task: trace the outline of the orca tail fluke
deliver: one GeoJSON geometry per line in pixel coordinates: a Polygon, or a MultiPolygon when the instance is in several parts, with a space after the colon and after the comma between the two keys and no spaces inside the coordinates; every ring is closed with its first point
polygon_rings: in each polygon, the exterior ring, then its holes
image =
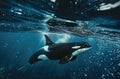
{"type": "Polygon", "coordinates": [[[28,62],[30,63],[28,64],[33,64],[39,61],[41,59],[38,59],[38,56],[41,54],[39,50],[38,52],[37,52],[31,56],[28,62]]]}

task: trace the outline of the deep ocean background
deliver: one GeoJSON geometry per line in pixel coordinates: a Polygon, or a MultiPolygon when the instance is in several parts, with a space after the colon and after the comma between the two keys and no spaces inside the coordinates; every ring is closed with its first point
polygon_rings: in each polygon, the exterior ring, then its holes
{"type": "MultiPolygon", "coordinates": [[[[98,10],[98,9],[102,3],[109,4],[109,3],[113,4],[119,1],[120,0],[56,0],[56,2],[53,2],[49,0],[0,0],[0,79],[120,79],[120,40],[115,38],[112,42],[113,38],[110,39],[112,40],[99,39],[103,36],[98,36],[99,38],[84,37],[80,37],[66,34],[55,33],[51,33],[47,35],[56,43],[73,42],[79,42],[84,41],[89,43],[92,45],[92,49],[79,55],[77,59],[75,61],[62,65],[58,64],[58,61],[44,61],[31,65],[28,62],[30,56],[34,53],[40,48],[46,44],[45,39],[42,32],[37,32],[34,30],[46,30],[46,29],[48,25],[45,23],[48,18],[56,17],[59,18],[68,19],[74,21],[78,20],[79,21],[87,21],[90,25],[92,24],[92,27],[92,28],[97,29],[96,27],[99,27],[101,29],[106,28],[112,30],[114,30],[120,33],[120,6],[107,10],[102,11],[98,10]],[[99,24],[104,25],[100,27],[93,24],[94,24],[99,24]]],[[[119,35],[118,33],[118,38],[120,38],[119,35]]]]}

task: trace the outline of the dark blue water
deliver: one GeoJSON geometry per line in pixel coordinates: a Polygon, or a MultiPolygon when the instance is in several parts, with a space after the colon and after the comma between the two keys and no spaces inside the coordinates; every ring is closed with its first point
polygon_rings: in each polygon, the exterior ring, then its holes
{"type": "MultiPolygon", "coordinates": [[[[99,5],[103,3],[108,4],[113,4],[113,5],[117,2],[119,2],[119,0],[85,0],[87,1],[81,0],[56,0],[56,2],[52,2],[49,0],[35,0],[37,1],[27,0],[24,1],[20,0],[6,0],[4,1],[0,1],[0,79],[120,79],[120,25],[119,10],[120,6],[118,6],[114,8],[105,10],[101,9],[99,5]],[[58,61],[44,61],[36,63],[32,65],[31,66],[28,62],[29,58],[40,48],[45,45],[46,42],[43,33],[47,33],[50,38],[56,43],[75,42],[79,42],[83,41],[88,42],[91,46],[92,44],[92,49],[86,52],[80,54],[76,60],[63,65],[58,64],[58,61]],[[74,21],[78,20],[78,24],[82,25],[81,21],[88,25],[88,28],[85,28],[85,30],[92,32],[92,35],[87,35],[81,36],[81,30],[77,28],[77,31],[76,31],[65,29],[66,33],[60,32],[56,32],[54,33],[48,32],[48,27],[50,26],[46,24],[46,20],[47,20],[54,17],[68,19],[74,21]],[[97,10],[100,9],[99,11],[97,10]]],[[[59,28],[63,30],[61,27],[59,28]]]]}

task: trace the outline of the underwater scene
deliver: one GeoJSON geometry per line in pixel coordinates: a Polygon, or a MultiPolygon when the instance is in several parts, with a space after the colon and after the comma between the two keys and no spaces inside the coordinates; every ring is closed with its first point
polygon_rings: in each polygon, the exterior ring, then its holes
{"type": "Polygon", "coordinates": [[[120,0],[0,0],[0,79],[120,79],[120,0]]]}

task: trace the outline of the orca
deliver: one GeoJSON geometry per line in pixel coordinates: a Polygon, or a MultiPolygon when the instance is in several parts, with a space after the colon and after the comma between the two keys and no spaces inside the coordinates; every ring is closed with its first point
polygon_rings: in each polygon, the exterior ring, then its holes
{"type": "Polygon", "coordinates": [[[56,43],[56,44],[52,41],[51,40],[47,35],[45,35],[46,41],[46,45],[41,48],[35,53],[31,56],[28,62],[31,64],[33,64],[39,61],[48,60],[59,60],[59,64],[64,64],[70,62],[68,61],[72,61],[75,60],[80,53],[88,50],[92,48],[92,46],[86,42],[78,42],[64,43],[56,43]]]}
{"type": "Polygon", "coordinates": [[[79,24],[73,21],[65,19],[57,18],[53,18],[49,19],[46,23],[50,26],[54,26],[53,27],[57,26],[62,27],[60,26],[65,27],[78,27],[79,25],[79,24]]]}

